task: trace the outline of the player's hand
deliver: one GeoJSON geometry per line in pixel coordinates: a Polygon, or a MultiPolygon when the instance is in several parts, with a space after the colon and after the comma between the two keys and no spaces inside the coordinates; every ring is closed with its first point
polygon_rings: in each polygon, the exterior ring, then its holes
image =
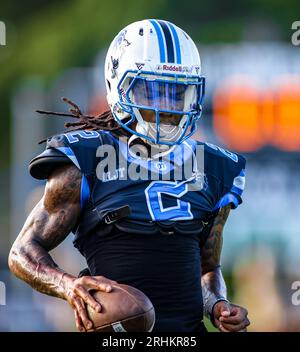
{"type": "Polygon", "coordinates": [[[222,332],[247,332],[247,327],[251,324],[247,317],[248,313],[247,309],[237,305],[225,301],[221,301],[216,303],[213,310],[214,325],[222,332]]]}
{"type": "Polygon", "coordinates": [[[111,292],[112,288],[112,285],[117,283],[117,282],[106,278],[102,276],[83,276],[79,278],[68,277],[64,279],[64,297],[68,302],[74,310],[75,316],[76,325],[79,331],[83,331],[93,328],[93,323],[89,320],[86,308],[86,304],[96,311],[101,313],[101,304],[93,298],[93,297],[89,292],[90,290],[94,290],[106,292],[111,292]]]}

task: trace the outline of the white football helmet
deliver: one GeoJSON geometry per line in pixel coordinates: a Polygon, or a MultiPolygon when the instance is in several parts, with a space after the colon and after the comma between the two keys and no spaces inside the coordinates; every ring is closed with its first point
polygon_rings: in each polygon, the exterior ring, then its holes
{"type": "Polygon", "coordinates": [[[107,92],[107,99],[113,115],[117,122],[125,129],[142,138],[149,143],[168,146],[179,144],[192,135],[196,129],[196,123],[201,115],[205,86],[205,79],[201,74],[201,64],[199,54],[195,44],[191,38],[181,29],[167,21],[150,19],[133,23],[124,28],[113,40],[107,53],[105,64],[105,76],[107,92]],[[171,116],[178,116],[177,124],[160,123],[161,116],[171,116]],[[155,122],[147,122],[143,117],[143,111],[152,111],[155,117],[155,122]],[[136,120],[135,128],[131,125],[136,120]]]}

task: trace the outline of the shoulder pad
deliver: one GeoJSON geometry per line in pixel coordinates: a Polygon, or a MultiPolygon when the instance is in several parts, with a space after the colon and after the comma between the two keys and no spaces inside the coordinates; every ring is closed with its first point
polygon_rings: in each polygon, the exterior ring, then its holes
{"type": "Polygon", "coordinates": [[[47,140],[46,150],[31,161],[29,165],[29,171],[32,176],[38,179],[46,179],[57,164],[72,163],[81,171],[83,175],[93,178],[97,164],[96,150],[99,146],[105,144],[109,144],[113,145],[115,142],[111,134],[108,132],[100,130],[98,131],[79,130],[77,131],[71,131],[64,134],[55,135],[47,140]]]}
{"type": "Polygon", "coordinates": [[[58,166],[61,165],[71,163],[70,159],[63,154],[59,151],[55,149],[49,148],[42,153],[31,160],[28,167],[30,175],[37,179],[47,179],[52,171],[58,166]]]}

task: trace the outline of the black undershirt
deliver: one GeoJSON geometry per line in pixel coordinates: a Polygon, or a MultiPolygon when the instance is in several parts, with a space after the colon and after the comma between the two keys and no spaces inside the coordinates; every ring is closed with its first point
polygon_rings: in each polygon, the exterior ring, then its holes
{"type": "Polygon", "coordinates": [[[135,234],[125,233],[115,229],[107,235],[95,232],[85,237],[82,243],[82,253],[86,259],[91,275],[102,275],[119,283],[133,286],[139,289],[149,297],[155,307],[156,321],[153,331],[203,332],[203,309],[201,285],[201,273],[199,240],[197,235],[182,235],[178,234],[166,235],[159,234],[155,235],[135,234]]]}

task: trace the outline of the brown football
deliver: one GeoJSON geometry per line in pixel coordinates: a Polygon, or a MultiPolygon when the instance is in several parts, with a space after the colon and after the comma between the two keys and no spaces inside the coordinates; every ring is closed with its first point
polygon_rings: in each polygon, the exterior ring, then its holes
{"type": "Polygon", "coordinates": [[[87,331],[106,332],[149,332],[153,329],[155,321],[155,310],[149,298],[142,292],[134,287],[122,284],[113,284],[111,292],[94,291],[93,296],[101,305],[101,311],[99,312],[94,311],[91,307],[87,306],[88,315],[91,321],[93,321],[93,329],[87,331]]]}

